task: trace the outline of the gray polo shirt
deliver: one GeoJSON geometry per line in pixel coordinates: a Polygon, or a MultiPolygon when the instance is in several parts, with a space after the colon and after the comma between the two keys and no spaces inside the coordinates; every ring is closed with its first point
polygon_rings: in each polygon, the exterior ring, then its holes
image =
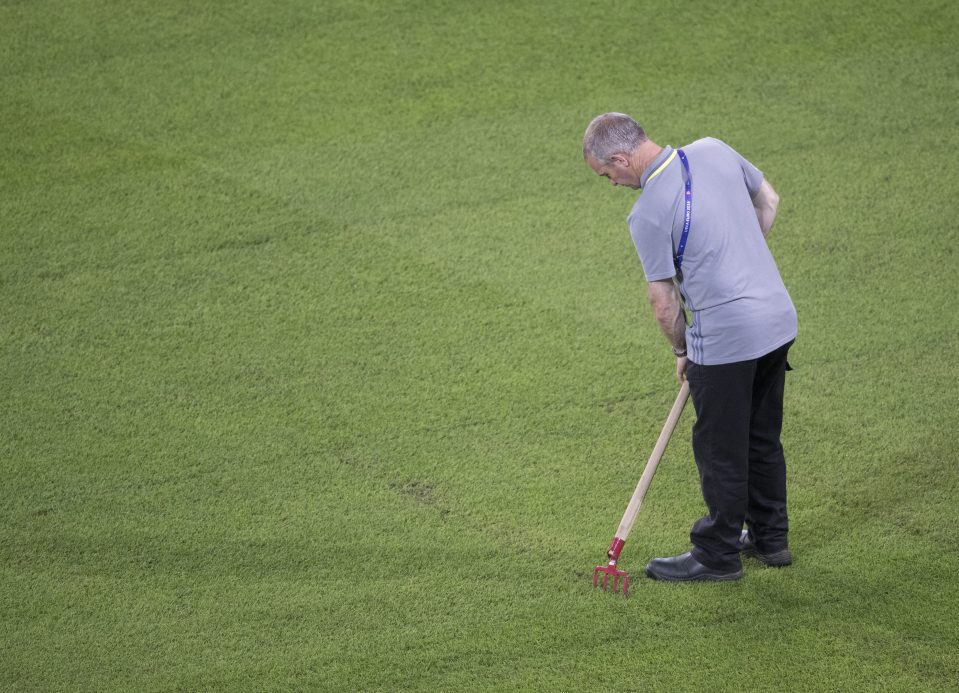
{"type": "MultiPolygon", "coordinates": [[[[693,318],[685,333],[690,361],[703,365],[718,365],[757,358],[797,338],[797,315],[762,232],[751,200],[764,180],[763,173],[721,140],[706,137],[683,147],[689,164],[692,187],[691,223],[678,285],[693,318]]],[[[681,237],[684,217],[684,174],[682,164],[672,147],[666,147],[640,179],[643,190],[627,221],[648,281],[676,278],[674,253],[681,237]]]]}

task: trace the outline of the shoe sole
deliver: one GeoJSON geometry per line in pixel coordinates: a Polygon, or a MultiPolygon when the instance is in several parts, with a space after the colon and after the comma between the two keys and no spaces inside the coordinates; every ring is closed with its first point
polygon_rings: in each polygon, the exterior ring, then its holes
{"type": "Polygon", "coordinates": [[[743,570],[732,573],[722,574],[703,574],[691,577],[666,577],[660,576],[651,571],[646,570],[647,576],[655,580],[669,582],[723,581],[735,581],[743,578],[743,570]]]}
{"type": "Polygon", "coordinates": [[[792,558],[791,553],[787,548],[770,554],[761,554],[753,548],[746,548],[741,551],[742,555],[747,557],[754,558],[769,567],[784,567],[792,564],[792,558]]]}

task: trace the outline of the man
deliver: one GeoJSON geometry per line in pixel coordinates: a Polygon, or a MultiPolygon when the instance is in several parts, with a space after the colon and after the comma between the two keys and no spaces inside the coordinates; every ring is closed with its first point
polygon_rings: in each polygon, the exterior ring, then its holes
{"type": "Polygon", "coordinates": [[[797,334],[796,313],[765,240],[775,220],[779,197],[758,169],[722,141],[702,138],[678,150],[653,143],[635,120],[624,114],[607,112],[591,121],[584,136],[584,158],[595,172],[615,185],[643,191],[627,220],[648,284],[648,297],[657,320],[675,355],[677,379],[688,380],[697,419],[693,427],[692,445],[709,514],[695,523],[690,534],[693,550],[678,556],[652,559],[645,569],[650,577],[663,580],[735,580],[742,577],[741,553],[773,567],[792,563],[787,540],[786,479],[785,460],[780,440],[787,353],[797,334]]]}

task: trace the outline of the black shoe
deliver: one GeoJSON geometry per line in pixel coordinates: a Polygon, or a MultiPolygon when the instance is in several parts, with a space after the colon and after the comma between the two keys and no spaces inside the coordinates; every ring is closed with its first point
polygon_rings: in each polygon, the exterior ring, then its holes
{"type": "Polygon", "coordinates": [[[653,559],[646,565],[646,572],[648,576],[654,579],[666,581],[731,581],[740,579],[744,573],[741,568],[730,571],[721,571],[710,568],[702,564],[688,552],[679,556],[653,559]]]}
{"type": "Polygon", "coordinates": [[[760,553],[749,536],[748,530],[742,530],[739,541],[740,551],[742,555],[749,557],[755,558],[764,564],[771,567],[784,567],[792,564],[792,556],[790,551],[786,548],[775,552],[767,553],[760,553]]]}

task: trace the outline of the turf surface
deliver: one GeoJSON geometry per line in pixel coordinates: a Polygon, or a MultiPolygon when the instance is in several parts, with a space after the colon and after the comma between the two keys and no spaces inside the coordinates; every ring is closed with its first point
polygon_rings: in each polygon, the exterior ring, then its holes
{"type": "Polygon", "coordinates": [[[956,192],[959,9],[944,1],[747,3],[323,2],[1,2],[0,7],[0,479],[0,688],[7,690],[762,690],[945,690],[959,681],[959,434],[957,430],[956,192]],[[589,585],[675,395],[671,358],[645,305],[642,275],[623,222],[634,193],[603,186],[580,161],[581,134],[590,117],[610,109],[636,114],[658,142],[679,145],[708,134],[723,138],[760,166],[784,199],[770,242],[800,315],[786,406],[794,567],[773,571],[747,561],[745,579],[730,585],[662,585],[640,578],[647,558],[686,550],[688,526],[703,512],[684,416],[622,557],[635,580],[630,600],[594,593],[589,585]]]}

